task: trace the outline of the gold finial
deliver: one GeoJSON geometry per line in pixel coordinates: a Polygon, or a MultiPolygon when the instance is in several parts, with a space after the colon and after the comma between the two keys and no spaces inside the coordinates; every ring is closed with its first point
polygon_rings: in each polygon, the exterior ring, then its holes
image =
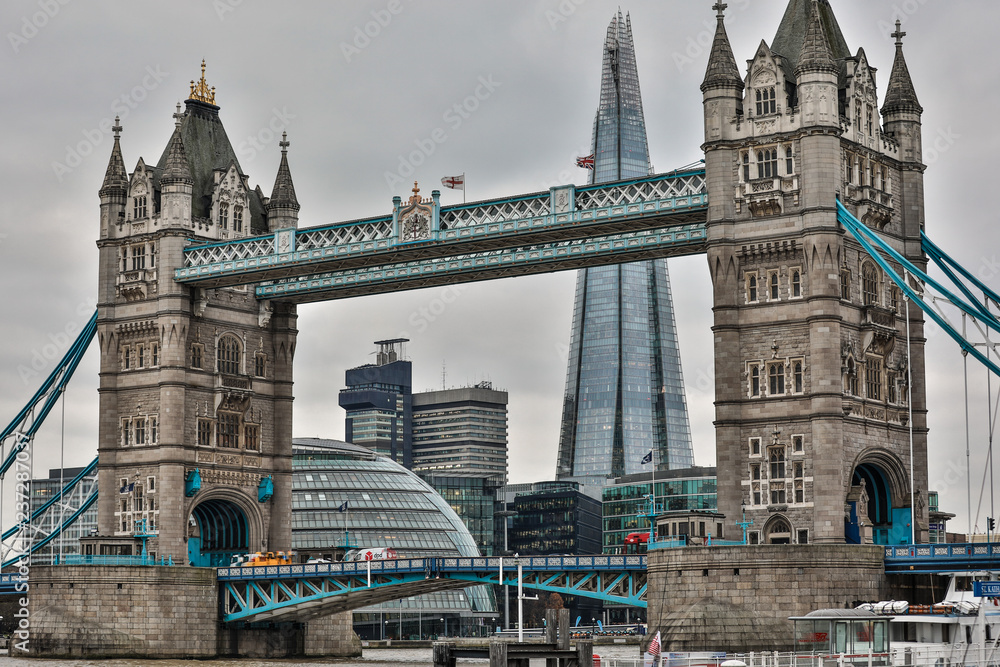
{"type": "Polygon", "coordinates": [[[419,189],[417,181],[414,181],[414,186],[412,190],[413,195],[410,199],[410,203],[418,203],[422,200],[419,195],[420,189],[419,189]]]}
{"type": "Polygon", "coordinates": [[[190,94],[189,99],[205,102],[211,104],[215,104],[215,87],[209,87],[205,79],[205,74],[206,64],[204,58],[201,65],[201,79],[197,84],[192,80],[190,84],[190,94]]]}

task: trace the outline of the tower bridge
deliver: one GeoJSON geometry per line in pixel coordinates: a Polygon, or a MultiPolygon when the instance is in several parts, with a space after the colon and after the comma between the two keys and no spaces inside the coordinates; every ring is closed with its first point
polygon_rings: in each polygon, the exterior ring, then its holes
{"type": "MultiPolygon", "coordinates": [[[[719,512],[752,521],[748,540],[774,554],[805,553],[817,545],[922,543],[928,538],[924,312],[927,262],[943,259],[924,233],[921,111],[904,58],[901,29],[883,106],[879,110],[874,72],[863,50],[851,54],[828,0],[791,0],[773,43],[760,42],[744,78],[725,33],[725,3],[716,2],[717,28],[703,85],[705,167],[441,208],[438,194],[393,199],[390,214],[300,230],[286,136],[270,198],[251,186],[226,135],[213,92],[203,76],[174,115],[174,130],[155,166],[140,158],[131,173],[125,167],[118,123],[100,196],[98,308],[90,331],[100,350],[100,419],[97,469],[99,534],[89,540],[99,550],[139,552],[178,564],[141,575],[189,591],[219,585],[223,619],[310,617],[393,595],[491,581],[493,563],[406,562],[380,568],[372,583],[355,571],[200,570],[235,553],[290,549],[292,389],[298,303],[687,254],[705,254],[713,290],[719,512]]],[[[537,565],[530,584],[545,589],[648,604],[653,618],[668,619],[674,586],[665,582],[667,556],[654,555],[647,561],[599,564],[595,555],[537,565]]],[[[31,441],[37,417],[47,414],[87,344],[79,344],[4,434],[4,471],[31,441]]],[[[50,595],[76,599],[59,571],[101,582],[91,591],[106,602],[119,569],[50,569],[50,595]]],[[[974,289],[995,304],[1000,298],[968,274],[958,271],[971,286],[945,296],[985,327],[1000,331],[1000,321],[985,307],[968,303],[974,289]]],[[[900,559],[925,557],[891,552],[871,571],[900,559]]],[[[980,566],[984,555],[972,548],[966,566],[980,566]]],[[[693,562],[722,552],[689,550],[693,562]]],[[[964,554],[947,554],[953,569],[964,554]]],[[[965,350],[972,345],[951,329],[965,350]]]]}

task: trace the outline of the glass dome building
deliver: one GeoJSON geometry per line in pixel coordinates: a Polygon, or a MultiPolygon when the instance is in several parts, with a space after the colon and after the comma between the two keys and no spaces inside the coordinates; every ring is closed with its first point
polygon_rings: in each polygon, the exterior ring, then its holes
{"type": "MultiPolygon", "coordinates": [[[[460,518],[432,487],[404,467],[363,447],[342,441],[313,438],[294,438],[293,444],[292,546],[296,553],[331,559],[346,547],[391,547],[402,558],[440,556],[479,557],[479,549],[460,518]]],[[[434,635],[479,635],[491,630],[493,623],[483,620],[496,618],[496,608],[489,586],[472,586],[464,589],[427,594],[359,609],[355,613],[355,631],[364,639],[427,637],[434,635]]]]}

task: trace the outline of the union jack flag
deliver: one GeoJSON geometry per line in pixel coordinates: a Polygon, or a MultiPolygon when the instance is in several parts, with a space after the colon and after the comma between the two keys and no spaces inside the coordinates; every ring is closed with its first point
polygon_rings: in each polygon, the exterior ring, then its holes
{"type": "Polygon", "coordinates": [[[595,154],[590,154],[589,156],[581,157],[576,158],[576,165],[581,168],[584,168],[592,170],[595,168],[595,154]]]}
{"type": "Polygon", "coordinates": [[[442,178],[441,181],[443,186],[452,189],[460,189],[464,191],[465,187],[465,176],[463,173],[462,175],[442,178]]]}
{"type": "Polygon", "coordinates": [[[656,636],[651,640],[647,649],[647,655],[658,656],[660,653],[660,633],[661,632],[657,631],[656,636]]]}

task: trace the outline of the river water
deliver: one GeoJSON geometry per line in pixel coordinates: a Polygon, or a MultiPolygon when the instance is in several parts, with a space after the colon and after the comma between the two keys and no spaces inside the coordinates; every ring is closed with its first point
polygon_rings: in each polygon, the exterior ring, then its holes
{"type": "MultiPolygon", "coordinates": [[[[229,659],[215,660],[165,660],[161,661],[137,660],[116,660],[98,661],[76,660],[47,660],[0,656],[0,667],[47,667],[57,665],[61,667],[148,667],[278,667],[301,664],[313,667],[401,667],[433,667],[431,648],[393,648],[377,649],[365,648],[361,658],[300,660],[229,659]]],[[[623,658],[636,659],[640,657],[638,646],[612,646],[596,646],[594,653],[601,656],[603,665],[608,658],[623,658]]],[[[489,660],[458,660],[458,666],[488,666],[489,660]]],[[[544,660],[531,660],[531,667],[544,666],[544,660]]]]}

